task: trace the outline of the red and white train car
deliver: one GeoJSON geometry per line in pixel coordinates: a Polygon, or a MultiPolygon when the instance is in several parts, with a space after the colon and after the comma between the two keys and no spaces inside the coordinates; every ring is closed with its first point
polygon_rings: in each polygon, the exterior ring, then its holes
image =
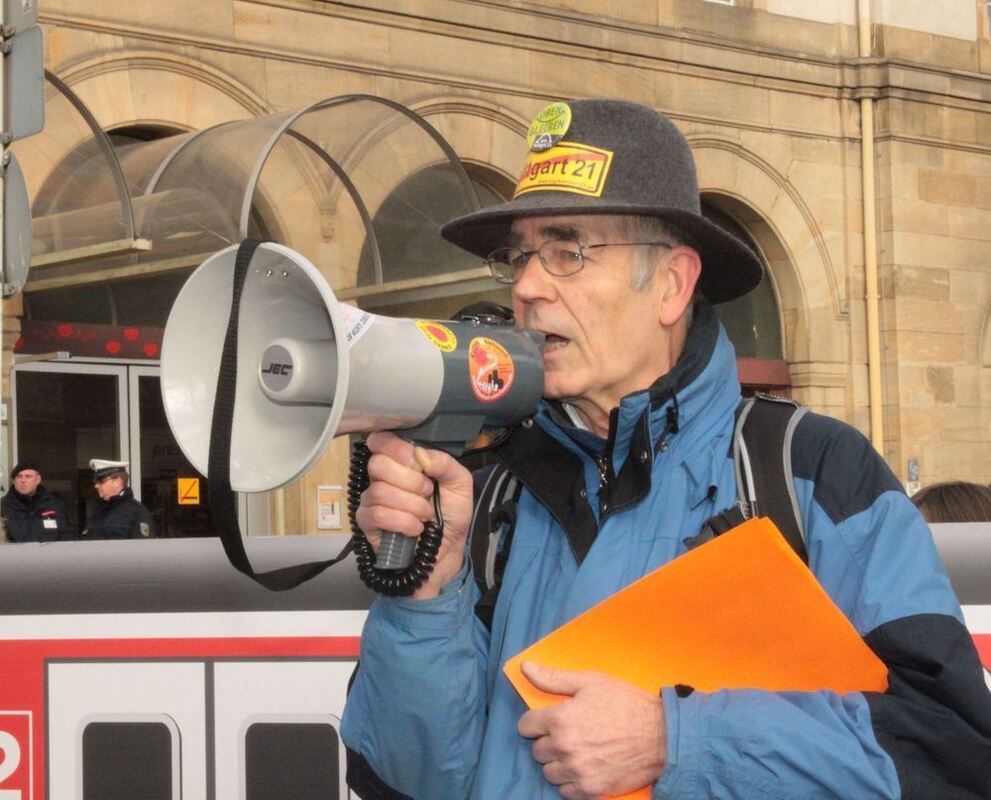
{"type": "MultiPolygon", "coordinates": [[[[270,592],[232,569],[216,538],[14,545],[0,548],[0,800],[277,800],[349,798],[344,781],[344,749],[338,736],[348,680],[356,663],[361,629],[371,596],[358,580],[353,566],[340,565],[291,592],[270,592]]],[[[260,569],[297,562],[327,559],[344,543],[340,536],[248,540],[249,555],[260,569]]]]}
{"type": "MultiPolygon", "coordinates": [[[[344,750],[338,734],[348,681],[357,660],[360,632],[371,595],[359,582],[352,565],[341,564],[291,592],[273,593],[260,587],[231,568],[216,538],[109,542],[76,542],[0,547],[0,800],[322,800],[351,797],[344,783],[344,750]]],[[[934,531],[991,683],[991,525],[934,525],[934,531]]],[[[344,542],[339,536],[248,540],[249,555],[258,568],[330,558],[344,542]]]]}

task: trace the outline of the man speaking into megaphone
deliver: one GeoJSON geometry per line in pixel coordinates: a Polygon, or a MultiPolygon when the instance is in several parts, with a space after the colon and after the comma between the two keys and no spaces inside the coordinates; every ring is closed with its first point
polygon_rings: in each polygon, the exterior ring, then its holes
{"type": "Polygon", "coordinates": [[[991,756],[991,704],[971,639],[925,524],[884,463],[857,430],[813,413],[803,415],[786,440],[805,557],[820,583],[889,670],[890,688],[884,693],[778,692],[743,688],[707,693],[680,684],[653,695],[609,675],[556,669],[524,661],[523,673],[537,688],[564,698],[561,703],[529,711],[501,672],[502,663],[574,617],[682,553],[707,522],[738,504],[732,445],[740,394],[733,348],[711,305],[741,296],[759,284],[763,267],[751,249],[703,217],[691,149],[671,121],[651,109],[625,101],[587,100],[549,105],[532,122],[524,166],[512,201],[453,220],[443,230],[444,237],[486,260],[495,280],[511,285],[516,325],[543,334],[544,402],[494,448],[501,467],[521,488],[502,503],[513,522],[492,561],[500,567],[484,598],[473,577],[467,539],[478,534],[472,475],[447,453],[418,448],[390,432],[370,435],[369,485],[356,512],[357,522],[374,543],[382,530],[416,537],[436,513],[431,497],[436,480],[445,529],[434,571],[412,597],[376,599],[363,632],[360,664],[345,711],[342,733],[349,750],[349,783],[364,798],[408,797],[431,800],[614,796],[648,787],[656,798],[991,796],[986,764],[991,756]]]}

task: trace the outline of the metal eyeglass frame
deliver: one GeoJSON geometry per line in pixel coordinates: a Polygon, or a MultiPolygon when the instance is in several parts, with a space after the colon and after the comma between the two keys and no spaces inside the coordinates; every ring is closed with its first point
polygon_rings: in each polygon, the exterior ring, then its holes
{"type": "Polygon", "coordinates": [[[581,271],[585,265],[585,251],[605,247],[628,246],[658,246],[672,249],[678,245],[662,241],[640,242],[611,242],[583,245],[575,239],[551,239],[542,243],[538,248],[528,251],[518,247],[508,246],[495,249],[486,257],[485,262],[493,278],[499,283],[511,285],[519,281],[519,274],[535,254],[547,273],[556,277],[568,277],[581,271]],[[547,246],[553,244],[559,245],[571,243],[577,246],[577,250],[574,269],[563,271],[554,271],[550,266],[550,261],[543,252],[547,246]],[[514,271],[513,277],[500,274],[496,265],[501,263],[511,267],[516,259],[508,258],[503,259],[495,258],[496,254],[514,252],[519,254],[520,260],[517,267],[513,267],[514,271]]]}

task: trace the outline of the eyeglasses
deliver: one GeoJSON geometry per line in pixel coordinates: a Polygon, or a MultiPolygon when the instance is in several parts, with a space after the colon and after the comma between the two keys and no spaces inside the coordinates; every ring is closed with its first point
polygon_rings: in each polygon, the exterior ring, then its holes
{"type": "Polygon", "coordinates": [[[585,264],[586,252],[596,248],[626,246],[657,246],[671,249],[676,245],[666,242],[623,242],[583,245],[573,239],[555,239],[544,242],[537,249],[527,251],[517,247],[507,247],[499,248],[491,252],[485,260],[493,277],[498,283],[513,284],[517,282],[521,274],[533,255],[537,255],[542,266],[549,274],[559,277],[566,277],[581,271],[585,264]]]}

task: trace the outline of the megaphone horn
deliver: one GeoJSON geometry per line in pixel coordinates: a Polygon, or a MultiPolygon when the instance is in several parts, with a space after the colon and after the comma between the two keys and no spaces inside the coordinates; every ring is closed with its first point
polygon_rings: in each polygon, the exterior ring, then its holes
{"type": "MultiPolygon", "coordinates": [[[[541,336],[511,328],[464,321],[418,320],[380,316],[339,303],[323,276],[304,256],[282,245],[266,242],[257,246],[241,292],[234,413],[230,460],[231,488],[245,492],[266,491],[288,483],[312,467],[333,435],[403,429],[408,437],[456,453],[483,428],[511,425],[534,412],[542,392],[541,336]]],[[[200,472],[208,474],[210,430],[222,350],[229,320],[217,309],[230,307],[237,245],[212,255],[190,276],[174,303],[164,334],[161,362],[161,385],[167,418],[181,450],[200,472]]]]}

